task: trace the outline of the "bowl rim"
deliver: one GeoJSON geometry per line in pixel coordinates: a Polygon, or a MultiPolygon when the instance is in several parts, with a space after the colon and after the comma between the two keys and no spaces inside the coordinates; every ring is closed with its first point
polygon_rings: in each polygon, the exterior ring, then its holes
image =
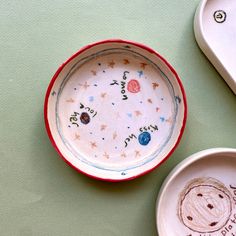
{"type": "Polygon", "coordinates": [[[53,76],[47,88],[44,101],[44,120],[46,131],[51,142],[54,148],[62,159],[70,166],[79,172],[87,176],[97,180],[101,180],[109,182],[120,182],[135,179],[144,175],[152,171],[158,167],[170,157],[178,145],[182,137],[186,125],[187,117],[187,100],[185,91],[182,83],[180,78],[175,70],[161,55],[151,48],[143,44],[132,41],[120,39],[105,39],[107,40],[98,41],[87,45],[83,47],[71,56],[63,63],[59,67],[53,76]],[[99,45],[106,44],[109,43],[123,43],[132,45],[138,47],[147,51],[153,54],[159,58],[168,68],[173,74],[180,88],[183,98],[183,110],[184,108],[183,120],[179,135],[175,143],[164,158],[161,161],[151,168],[147,170],[127,178],[117,179],[105,178],[90,174],[82,170],[70,162],[66,158],[61,152],[53,136],[52,132],[50,128],[48,116],[48,107],[49,97],[51,93],[52,88],[59,75],[65,66],[75,58],[85,51],[93,47],[99,45]]]}

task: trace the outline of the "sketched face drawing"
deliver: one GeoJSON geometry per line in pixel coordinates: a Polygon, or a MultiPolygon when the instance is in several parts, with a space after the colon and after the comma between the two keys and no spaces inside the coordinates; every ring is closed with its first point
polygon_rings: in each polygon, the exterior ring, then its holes
{"type": "Polygon", "coordinates": [[[202,233],[212,233],[217,231],[221,229],[226,225],[230,218],[232,211],[232,199],[231,194],[227,188],[219,181],[215,179],[211,178],[200,178],[196,179],[193,179],[184,189],[180,195],[179,203],[178,208],[178,214],[179,218],[183,224],[191,230],[195,232],[202,233]]]}

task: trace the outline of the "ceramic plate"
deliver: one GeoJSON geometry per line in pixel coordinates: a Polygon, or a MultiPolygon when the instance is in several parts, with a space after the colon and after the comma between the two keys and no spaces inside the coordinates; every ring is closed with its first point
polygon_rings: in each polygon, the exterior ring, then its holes
{"type": "Polygon", "coordinates": [[[183,87],[178,76],[172,67],[163,58],[150,48],[136,43],[119,40],[109,40],[93,44],[81,49],[61,66],[54,76],[48,88],[45,101],[45,121],[48,134],[54,146],[67,163],[83,173],[96,178],[111,181],[118,181],[132,179],[149,171],[161,164],[174,150],[182,135],[186,120],[186,101],[183,87]]]}
{"type": "Polygon", "coordinates": [[[200,47],[231,88],[236,95],[236,63],[235,59],[236,51],[236,46],[235,42],[236,34],[236,0],[202,0],[196,12],[194,26],[196,39],[200,47]]]}
{"type": "Polygon", "coordinates": [[[159,236],[227,236],[232,236],[236,235],[236,149],[218,148],[203,151],[193,155],[186,159],[173,170],[167,178],[162,187],[157,202],[157,227],[159,236]]]}

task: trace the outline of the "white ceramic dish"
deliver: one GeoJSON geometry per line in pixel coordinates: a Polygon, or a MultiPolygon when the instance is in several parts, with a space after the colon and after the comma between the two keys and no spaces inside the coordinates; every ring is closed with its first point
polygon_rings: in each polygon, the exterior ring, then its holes
{"type": "Polygon", "coordinates": [[[199,152],[189,157],[180,163],[168,176],[164,182],[161,189],[157,200],[156,219],[159,236],[209,236],[231,236],[236,235],[236,149],[220,148],[216,148],[199,152]]]}
{"type": "Polygon", "coordinates": [[[235,58],[236,52],[236,46],[235,42],[236,36],[236,0],[202,0],[196,12],[194,23],[195,36],[199,46],[214,66],[225,80],[234,93],[236,94],[236,62],[235,58]]]}
{"type": "Polygon", "coordinates": [[[184,90],[178,76],[174,70],[163,58],[150,48],[140,44],[119,40],[108,40],[89,45],[83,48],[60,67],[54,76],[48,88],[45,101],[45,121],[48,134],[54,146],[66,162],[78,170],[92,177],[109,181],[119,181],[131,179],[144,174],[161,164],[173,151],[182,136],[186,120],[186,100],[184,90]]]}

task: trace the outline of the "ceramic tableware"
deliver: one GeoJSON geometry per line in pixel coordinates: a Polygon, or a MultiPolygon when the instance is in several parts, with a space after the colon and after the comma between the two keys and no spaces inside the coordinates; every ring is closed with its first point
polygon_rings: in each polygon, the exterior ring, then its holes
{"type": "Polygon", "coordinates": [[[157,200],[156,211],[156,219],[159,236],[217,236],[232,236],[236,235],[236,149],[222,148],[215,148],[199,152],[189,157],[176,166],[166,179],[163,184],[157,200]]]}
{"type": "Polygon", "coordinates": [[[236,46],[235,42],[236,36],[236,0],[202,0],[196,12],[194,23],[195,36],[199,46],[224,79],[235,94],[236,94],[236,62],[235,58],[236,52],[236,46]]]}
{"type": "Polygon", "coordinates": [[[137,43],[120,40],[108,40],[89,45],[83,48],[65,62],[57,71],[51,81],[46,94],[45,103],[45,121],[48,134],[53,145],[65,161],[79,171],[94,178],[110,181],[119,181],[133,179],[150,171],[158,166],[169,157],[179,142],[185,126],[186,118],[186,98],[182,84],[176,72],[164,58],[148,47],[137,43]]]}

